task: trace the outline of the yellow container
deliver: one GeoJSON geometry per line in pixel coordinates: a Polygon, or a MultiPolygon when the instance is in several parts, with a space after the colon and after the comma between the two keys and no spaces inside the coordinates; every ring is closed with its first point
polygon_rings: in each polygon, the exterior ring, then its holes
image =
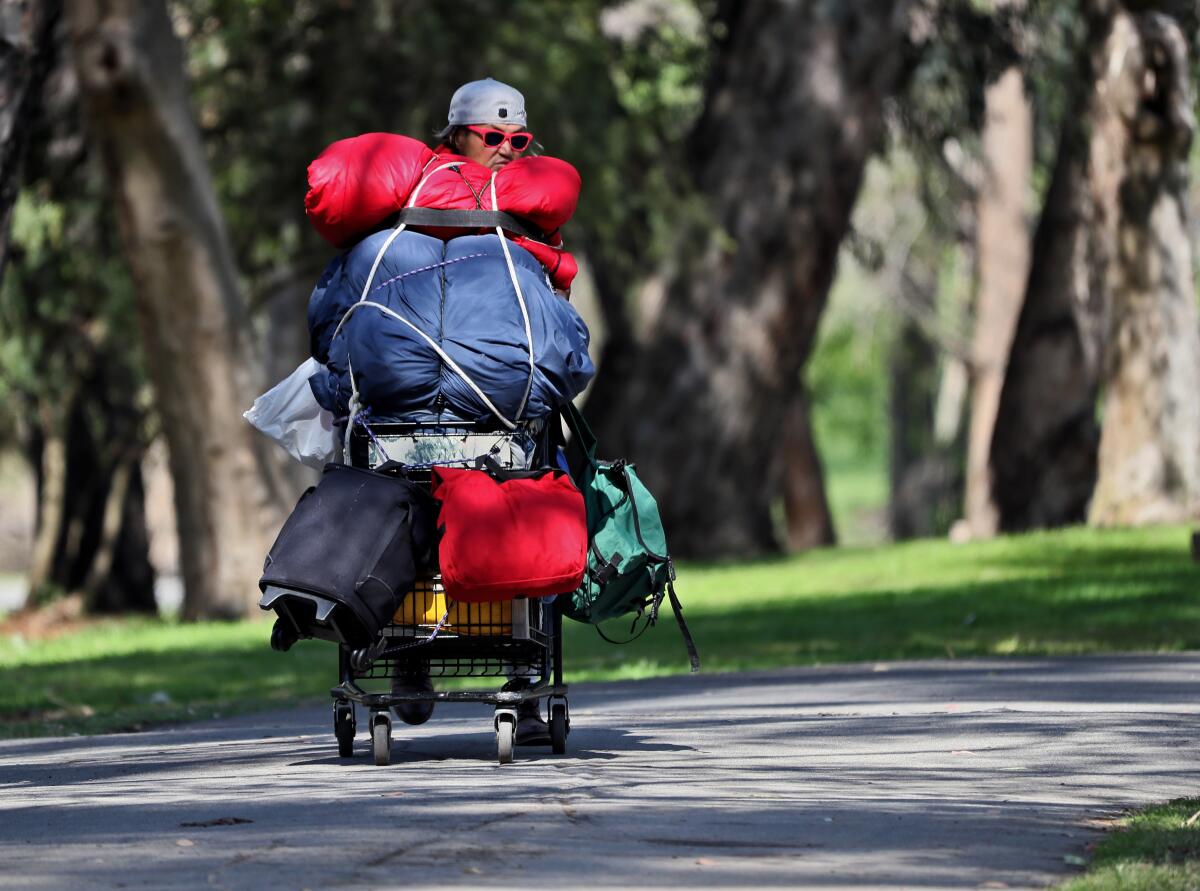
{"type": "MultiPolygon", "coordinates": [[[[480,636],[509,636],[512,631],[512,601],[487,603],[455,603],[451,606],[447,621],[443,627],[443,633],[480,636]]],[[[419,580],[402,602],[393,619],[394,624],[421,629],[432,630],[446,612],[446,599],[441,584],[435,579],[419,580]]]]}

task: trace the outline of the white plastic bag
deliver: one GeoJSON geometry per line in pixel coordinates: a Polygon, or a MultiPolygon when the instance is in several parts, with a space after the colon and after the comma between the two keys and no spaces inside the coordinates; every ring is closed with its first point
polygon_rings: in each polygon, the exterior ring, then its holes
{"type": "Polygon", "coordinates": [[[321,407],[313,396],[308,379],[324,367],[311,357],[285,379],[255,400],[252,406],[243,415],[249,423],[277,443],[303,464],[320,470],[328,462],[337,460],[341,444],[333,426],[333,415],[321,407]]]}

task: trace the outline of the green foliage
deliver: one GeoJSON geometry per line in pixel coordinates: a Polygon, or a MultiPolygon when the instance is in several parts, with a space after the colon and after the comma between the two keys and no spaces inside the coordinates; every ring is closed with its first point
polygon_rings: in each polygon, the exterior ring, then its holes
{"type": "Polygon", "coordinates": [[[305,2],[201,0],[173,6],[176,23],[186,42],[196,106],[240,264],[254,294],[259,294],[287,269],[303,271],[330,254],[304,220],[305,166],[332,140],[383,129],[428,140],[444,123],[451,92],[465,81],[489,75],[512,83],[526,94],[531,129],[547,153],[568,159],[581,170],[585,191],[573,231],[600,252],[615,242],[658,244],[681,189],[677,165],[670,163],[699,108],[708,41],[699,17],[689,2],[674,3],[662,16],[610,37],[604,30],[610,4],[598,1],[508,2],[501,13],[494,3],[472,0],[454,4],[305,2]]]}
{"type": "Polygon", "coordinates": [[[881,517],[887,502],[887,359],[892,320],[889,314],[876,310],[864,291],[872,286],[856,263],[845,262],[832,300],[821,322],[816,343],[805,370],[814,439],[822,459],[827,497],[839,543],[845,545],[877,543],[887,536],[881,517]]]}
{"type": "Polygon", "coordinates": [[[1200,886],[1200,824],[1196,815],[1200,810],[1200,798],[1182,798],[1137,812],[1121,820],[1117,828],[1099,844],[1086,874],[1061,886],[1062,891],[1192,891],[1200,886]]]}
{"type": "MultiPolygon", "coordinates": [[[[144,379],[131,282],[115,241],[115,220],[98,174],[86,159],[75,157],[69,165],[43,164],[34,158],[13,210],[9,260],[0,289],[0,411],[31,418],[36,428],[53,423],[90,375],[103,365],[105,377],[129,391],[129,399],[137,400],[144,379]]],[[[18,429],[15,416],[2,419],[5,431],[18,429]]],[[[34,142],[34,150],[45,150],[45,143],[34,142]]]]}
{"type": "MultiPolygon", "coordinates": [[[[708,672],[878,659],[1180,650],[1200,648],[1200,568],[1190,561],[1187,529],[1168,527],[1133,531],[1066,530],[960,545],[931,540],[879,548],[815,551],[794,558],[727,565],[684,565],[677,586],[708,672]]],[[[0,638],[0,735],[108,729],[325,696],[336,672],[333,646],[319,641],[302,642],[286,655],[268,649],[268,622],[187,625],[139,620],[109,624],[40,644],[0,638]],[[151,701],[159,690],[171,697],[169,707],[151,701]]],[[[605,644],[591,627],[568,622],[564,641],[568,681],[686,673],[687,657],[670,615],[664,612],[659,626],[625,648],[605,644]]],[[[628,626],[613,622],[612,633],[623,633],[628,626]]]]}
{"type": "MultiPolygon", "coordinates": [[[[887,417],[886,359],[889,333],[884,319],[867,315],[856,318],[846,318],[830,312],[823,320],[812,356],[806,366],[806,379],[812,406],[812,418],[816,439],[826,461],[842,465],[877,461],[886,451],[887,417]]],[[[854,277],[856,270],[852,269],[847,274],[854,277]]]]}

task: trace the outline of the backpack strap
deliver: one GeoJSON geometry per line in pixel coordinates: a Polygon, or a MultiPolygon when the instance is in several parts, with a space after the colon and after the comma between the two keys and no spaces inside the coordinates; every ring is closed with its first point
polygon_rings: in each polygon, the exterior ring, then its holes
{"type": "Polygon", "coordinates": [[[573,438],[585,454],[589,462],[594,466],[597,462],[596,454],[597,448],[597,441],[594,434],[577,408],[571,402],[567,402],[561,410],[561,414],[572,434],[573,438]]]}
{"type": "Polygon", "coordinates": [[[497,482],[502,483],[517,480],[537,480],[547,475],[556,476],[569,476],[559,468],[547,466],[538,468],[526,469],[512,469],[503,467],[491,454],[476,457],[474,464],[475,468],[485,473],[497,482]]]}
{"type": "Polygon", "coordinates": [[[631,632],[632,636],[625,640],[615,640],[605,635],[598,623],[594,626],[601,638],[610,643],[622,645],[630,643],[642,636],[648,628],[656,624],[660,605],[665,595],[669,600],[688,654],[691,673],[698,673],[701,665],[697,647],[683,616],[682,607],[673,586],[675,575],[673,563],[668,559],[667,563],[669,573],[668,580],[663,590],[658,593],[654,599],[645,621],[640,630],[633,633],[641,616],[641,612],[635,617],[631,632]]]}
{"type": "MultiPolygon", "coordinates": [[[[601,638],[607,642],[612,644],[621,645],[629,644],[641,637],[650,626],[655,623],[647,616],[647,620],[638,631],[626,640],[615,640],[609,637],[604,633],[599,624],[593,626],[601,638]]],[[[631,633],[636,627],[640,614],[634,620],[633,628],[631,628],[631,633]]]]}
{"type": "MultiPolygon", "coordinates": [[[[671,605],[688,653],[692,673],[698,673],[700,669],[700,661],[697,648],[684,619],[681,606],[673,587],[673,580],[667,582],[666,589],[671,605]]],[[[672,567],[672,576],[675,574],[672,567]]]]}
{"type": "Polygon", "coordinates": [[[645,541],[642,533],[639,513],[637,507],[637,502],[633,492],[633,484],[630,476],[627,462],[623,460],[614,463],[613,467],[620,472],[625,484],[626,496],[629,500],[636,538],[645,552],[658,562],[664,562],[668,564],[669,576],[673,581],[675,575],[674,568],[669,556],[665,554],[660,555],[651,550],[645,541]]]}

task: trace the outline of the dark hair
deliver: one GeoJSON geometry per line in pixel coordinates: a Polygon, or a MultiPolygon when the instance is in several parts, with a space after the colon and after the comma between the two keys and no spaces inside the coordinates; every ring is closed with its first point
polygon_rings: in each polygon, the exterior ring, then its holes
{"type": "Polygon", "coordinates": [[[436,136],[440,137],[442,144],[446,145],[449,149],[456,154],[461,154],[462,150],[459,141],[467,131],[465,126],[461,125],[450,125],[437,133],[436,136]]]}

